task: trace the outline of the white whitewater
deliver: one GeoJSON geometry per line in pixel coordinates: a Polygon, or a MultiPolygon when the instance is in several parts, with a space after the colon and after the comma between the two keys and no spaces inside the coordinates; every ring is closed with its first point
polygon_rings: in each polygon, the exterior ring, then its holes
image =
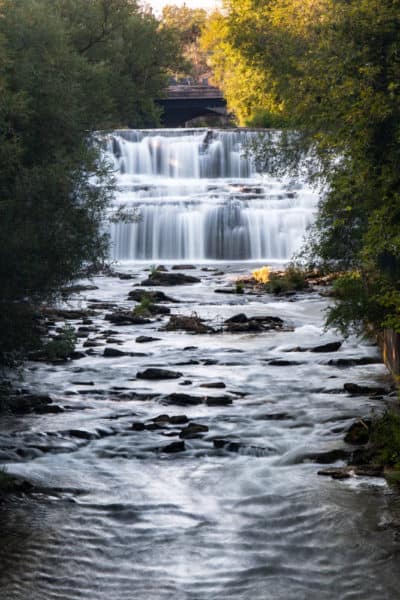
{"type": "Polygon", "coordinates": [[[115,168],[118,190],[115,205],[138,210],[141,219],[136,223],[119,223],[111,225],[112,257],[118,260],[162,261],[175,260],[201,262],[211,260],[286,261],[298,250],[307,227],[313,220],[317,199],[316,194],[299,181],[279,180],[257,174],[252,158],[245,154],[246,145],[256,133],[244,130],[177,129],[173,130],[125,130],[113,132],[108,141],[108,152],[115,168]]]}

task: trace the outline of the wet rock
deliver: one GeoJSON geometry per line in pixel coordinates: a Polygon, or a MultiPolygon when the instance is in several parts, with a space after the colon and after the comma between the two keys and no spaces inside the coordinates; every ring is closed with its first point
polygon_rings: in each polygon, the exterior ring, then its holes
{"type": "Polygon", "coordinates": [[[190,423],[188,426],[181,430],[179,437],[183,439],[190,439],[198,437],[205,433],[209,431],[209,428],[205,425],[200,424],[196,423],[190,423]]]}
{"type": "Polygon", "coordinates": [[[116,348],[111,347],[107,347],[104,349],[103,356],[106,357],[111,357],[109,358],[116,357],[120,357],[129,355],[129,353],[120,350],[116,348]]]}
{"type": "Polygon", "coordinates": [[[204,383],[200,385],[200,387],[205,388],[218,389],[222,389],[226,388],[226,387],[225,383],[221,382],[211,382],[209,383],[204,383]]]}
{"type": "Polygon", "coordinates": [[[44,316],[58,320],[78,320],[92,316],[96,314],[93,310],[83,309],[70,309],[72,310],[65,309],[47,308],[43,308],[41,312],[44,316]]]}
{"type": "Polygon", "coordinates": [[[95,340],[89,339],[83,343],[83,347],[88,348],[94,348],[99,347],[103,345],[101,342],[95,340]]]}
{"type": "Polygon", "coordinates": [[[200,363],[200,361],[193,359],[189,359],[186,361],[177,362],[175,366],[182,366],[195,365],[199,365],[200,363]]]}
{"type": "Polygon", "coordinates": [[[161,414],[163,415],[159,415],[151,420],[153,422],[159,425],[165,425],[169,423],[170,422],[170,418],[169,415],[165,414],[161,414]]]}
{"type": "Polygon", "coordinates": [[[86,291],[91,291],[99,289],[97,285],[91,284],[84,285],[76,284],[78,285],[67,286],[69,287],[64,287],[61,289],[61,293],[65,295],[72,294],[80,293],[86,291]]]}
{"type": "Polygon", "coordinates": [[[312,352],[318,353],[329,352],[334,352],[338,351],[341,347],[342,346],[342,342],[339,341],[335,342],[328,343],[308,349],[312,352]]]}
{"type": "Polygon", "coordinates": [[[146,307],[147,308],[136,307],[134,311],[136,315],[137,313],[136,308],[140,308],[141,315],[139,316],[147,316],[164,315],[168,315],[171,313],[171,309],[165,306],[161,305],[154,304],[146,307]]]}
{"type": "Polygon", "coordinates": [[[383,363],[381,359],[377,357],[376,358],[372,357],[361,357],[359,358],[345,358],[333,359],[329,360],[326,364],[330,366],[343,367],[363,366],[366,365],[379,364],[383,363]]]}
{"type": "Polygon", "coordinates": [[[178,384],[182,386],[187,386],[192,385],[192,381],[190,380],[185,380],[181,382],[178,384]]]}
{"type": "Polygon", "coordinates": [[[197,405],[203,403],[203,398],[201,397],[183,393],[176,392],[166,395],[163,400],[168,404],[184,405],[197,405]]]}
{"type": "Polygon", "coordinates": [[[179,265],[174,265],[172,266],[172,270],[179,270],[177,271],[184,270],[193,270],[197,268],[195,267],[197,266],[188,264],[190,265],[180,264],[182,265],[177,264],[179,265]]]}
{"type": "Polygon", "coordinates": [[[52,404],[47,405],[41,406],[35,409],[35,413],[38,414],[59,414],[64,412],[64,409],[58,405],[52,404]]]}
{"type": "Polygon", "coordinates": [[[199,278],[181,273],[166,273],[158,271],[150,274],[149,278],[141,283],[142,286],[175,286],[191,284],[197,283],[201,282],[199,278]]]}
{"type": "Polygon", "coordinates": [[[177,379],[182,377],[182,373],[160,368],[148,368],[143,371],[137,373],[136,377],[140,379],[154,380],[173,379],[177,379]]]}
{"type": "Polygon", "coordinates": [[[383,387],[376,386],[360,385],[353,383],[345,383],[343,387],[345,391],[352,395],[356,396],[371,395],[384,395],[387,393],[387,389],[383,387]]]}
{"type": "Polygon", "coordinates": [[[214,293],[223,294],[237,294],[237,290],[235,288],[227,287],[225,288],[218,288],[214,289],[214,293]]]}
{"type": "Polygon", "coordinates": [[[215,333],[215,330],[211,327],[205,324],[203,320],[196,315],[187,316],[181,315],[171,315],[169,322],[160,330],[167,331],[174,331],[181,330],[185,331],[189,333],[200,334],[204,334],[215,333]]]}
{"type": "Polygon", "coordinates": [[[149,336],[138,336],[135,340],[136,343],[149,343],[154,341],[158,341],[161,339],[149,336]]]}
{"type": "Polygon", "coordinates": [[[213,407],[218,406],[224,406],[232,404],[233,401],[231,397],[227,396],[222,396],[216,397],[210,396],[205,399],[205,403],[209,406],[213,407]]]}
{"type": "Polygon", "coordinates": [[[184,441],[177,441],[160,448],[161,452],[168,453],[176,453],[181,452],[186,450],[186,447],[184,441]]]}
{"type": "Polygon", "coordinates": [[[362,445],[368,443],[370,435],[371,420],[367,419],[360,419],[352,424],[348,430],[344,438],[344,442],[354,445],[362,445]]]}
{"type": "Polygon", "coordinates": [[[339,480],[343,479],[347,479],[354,476],[367,477],[384,477],[384,470],[382,466],[378,465],[362,465],[358,466],[349,466],[337,468],[331,468],[325,469],[318,471],[318,475],[324,476],[328,476],[339,480]]]}
{"type": "Polygon", "coordinates": [[[142,302],[144,298],[148,298],[151,302],[156,303],[164,302],[175,303],[179,303],[179,301],[166,295],[163,291],[142,290],[137,288],[130,292],[128,296],[129,300],[137,301],[138,302],[142,302]]]}
{"type": "Polygon", "coordinates": [[[345,461],[349,460],[351,456],[351,452],[344,449],[336,449],[325,452],[317,453],[310,453],[303,458],[306,460],[310,460],[317,463],[322,464],[327,464],[335,462],[341,460],[345,461]]]}
{"type": "Polygon", "coordinates": [[[215,359],[206,359],[202,361],[203,365],[208,366],[213,366],[219,364],[219,361],[215,359]]]}
{"type": "Polygon", "coordinates": [[[239,452],[239,451],[242,446],[243,445],[238,442],[233,442],[228,440],[220,439],[213,439],[213,444],[216,449],[224,449],[233,452],[239,452]]]}
{"type": "Polygon", "coordinates": [[[2,400],[2,404],[1,408],[7,412],[18,415],[26,414],[39,411],[51,405],[53,400],[49,396],[42,394],[15,394],[17,395],[12,395],[2,400]]]}
{"type": "Polygon", "coordinates": [[[170,417],[170,423],[174,425],[179,425],[188,423],[189,420],[187,416],[185,415],[176,415],[170,417]]]}
{"type": "Polygon", "coordinates": [[[151,323],[150,319],[137,315],[136,315],[131,311],[126,311],[118,310],[105,316],[105,319],[113,323],[113,324],[121,326],[126,325],[139,325],[151,323]]]}
{"type": "Polygon", "coordinates": [[[225,322],[226,331],[233,333],[266,331],[271,330],[282,330],[284,327],[284,322],[280,317],[264,316],[247,317],[244,313],[240,313],[228,319],[225,322]]]}
{"type": "Polygon", "coordinates": [[[125,273],[116,273],[116,276],[121,280],[131,280],[136,278],[136,276],[131,274],[125,273]]]}
{"type": "Polygon", "coordinates": [[[72,360],[78,360],[86,357],[87,356],[85,352],[75,351],[73,351],[70,355],[69,359],[70,358],[72,360]]]}
{"type": "Polygon", "coordinates": [[[88,440],[96,439],[97,435],[93,433],[83,430],[78,430],[72,429],[66,432],[68,436],[74,437],[79,439],[88,440]]]}
{"type": "Polygon", "coordinates": [[[295,366],[303,364],[305,364],[300,362],[287,360],[281,359],[272,359],[274,360],[269,360],[267,361],[270,366],[295,366]]]}
{"type": "Polygon", "coordinates": [[[198,347],[194,346],[187,346],[183,348],[183,351],[194,351],[198,349],[198,347]]]}

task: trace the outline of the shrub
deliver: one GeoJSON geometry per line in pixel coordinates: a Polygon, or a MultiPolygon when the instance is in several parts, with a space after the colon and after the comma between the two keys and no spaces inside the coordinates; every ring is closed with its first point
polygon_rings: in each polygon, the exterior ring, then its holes
{"type": "Polygon", "coordinates": [[[271,293],[276,294],[294,291],[302,291],[308,287],[308,283],[306,277],[306,273],[300,268],[293,266],[289,266],[283,275],[278,273],[270,272],[269,280],[266,284],[266,290],[271,293]]]}
{"type": "Polygon", "coordinates": [[[65,325],[62,329],[58,336],[52,339],[44,345],[43,351],[46,358],[50,360],[64,360],[68,359],[74,350],[77,338],[73,327],[69,325],[65,325]]]}

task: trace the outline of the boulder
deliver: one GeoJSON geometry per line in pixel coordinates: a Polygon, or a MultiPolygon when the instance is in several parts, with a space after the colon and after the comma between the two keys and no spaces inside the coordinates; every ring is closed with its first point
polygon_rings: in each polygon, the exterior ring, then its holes
{"type": "Polygon", "coordinates": [[[185,442],[183,441],[176,441],[161,448],[160,449],[161,452],[168,453],[176,453],[181,452],[186,450],[185,442]]]}
{"type": "Polygon", "coordinates": [[[195,265],[187,264],[189,265],[181,264],[177,264],[179,265],[174,265],[172,266],[172,270],[179,270],[177,271],[186,270],[192,270],[196,269],[196,267],[195,265]]]}
{"type": "Polygon", "coordinates": [[[387,393],[387,389],[383,387],[375,386],[364,385],[360,385],[353,383],[345,383],[343,387],[345,391],[352,395],[356,396],[371,395],[377,395],[375,396],[384,395],[387,393]]]}
{"type": "Polygon", "coordinates": [[[116,348],[111,347],[107,347],[104,349],[103,356],[106,357],[120,357],[129,355],[129,353],[120,350],[116,348]]]}
{"type": "Polygon", "coordinates": [[[226,388],[226,387],[225,383],[221,382],[211,382],[207,383],[204,383],[199,386],[203,388],[218,389],[222,389],[226,388]]]}
{"type": "Polygon", "coordinates": [[[383,360],[378,357],[374,358],[375,357],[362,357],[358,358],[345,358],[333,359],[329,360],[326,364],[330,366],[335,366],[340,368],[346,367],[361,366],[375,364],[381,364],[383,360]]]}
{"type": "Polygon", "coordinates": [[[175,286],[192,284],[201,282],[199,278],[181,273],[166,273],[158,271],[150,274],[148,278],[140,284],[143,286],[175,286]]]}
{"type": "Polygon", "coordinates": [[[179,437],[183,439],[189,439],[198,437],[205,433],[209,431],[209,428],[205,425],[194,423],[190,423],[188,426],[181,430],[179,437]]]}
{"type": "Polygon", "coordinates": [[[167,395],[163,399],[165,403],[169,404],[184,405],[182,406],[191,405],[197,405],[203,403],[203,398],[201,397],[188,394],[184,393],[175,392],[167,395]]]}
{"type": "Polygon", "coordinates": [[[158,341],[161,339],[149,336],[139,336],[135,339],[136,343],[149,343],[154,341],[158,341]]]}
{"type": "Polygon", "coordinates": [[[105,319],[111,322],[116,325],[122,326],[127,325],[138,325],[147,324],[151,323],[151,320],[140,315],[136,315],[131,311],[118,310],[105,316],[105,319]]]}
{"type": "Polygon", "coordinates": [[[171,371],[166,369],[151,367],[153,368],[148,368],[141,372],[137,373],[136,377],[140,379],[153,380],[176,379],[182,377],[182,373],[178,372],[171,371]]]}
{"type": "Polygon", "coordinates": [[[174,303],[178,303],[180,301],[166,295],[163,291],[141,290],[140,288],[136,288],[130,292],[128,296],[129,300],[137,301],[138,302],[142,302],[143,298],[148,298],[151,302],[155,303],[164,302],[174,303]]]}
{"type": "Polygon", "coordinates": [[[169,322],[161,329],[167,331],[174,331],[181,330],[185,331],[189,333],[200,334],[204,334],[215,333],[215,330],[211,327],[205,324],[203,320],[196,315],[187,316],[183,315],[171,315],[169,322]]]}
{"type": "Polygon", "coordinates": [[[346,433],[344,440],[347,443],[354,445],[362,445],[368,443],[370,435],[371,420],[367,419],[360,419],[353,423],[350,427],[346,433]]]}

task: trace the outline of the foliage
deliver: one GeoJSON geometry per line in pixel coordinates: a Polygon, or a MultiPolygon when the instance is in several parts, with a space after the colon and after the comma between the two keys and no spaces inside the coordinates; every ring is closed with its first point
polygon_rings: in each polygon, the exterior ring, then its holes
{"type": "Polygon", "coordinates": [[[130,0],[4,0],[0,4],[0,237],[2,243],[0,251],[0,361],[13,358],[16,352],[30,349],[40,342],[40,334],[36,327],[35,306],[56,296],[59,289],[75,278],[100,269],[108,255],[108,239],[103,224],[106,208],[113,192],[113,181],[109,166],[101,160],[101,139],[95,135],[96,130],[122,125],[143,126],[156,124],[160,114],[154,102],[166,84],[168,67],[177,59],[176,46],[170,31],[160,30],[158,21],[148,12],[142,10],[130,0]]]}
{"type": "Polygon", "coordinates": [[[150,296],[145,294],[144,294],[141,299],[140,303],[139,303],[134,307],[133,312],[135,315],[140,316],[146,317],[151,315],[154,304],[150,296]]]}
{"type": "Polygon", "coordinates": [[[391,467],[400,471],[400,416],[398,412],[392,411],[387,411],[383,416],[377,419],[372,423],[370,441],[374,454],[374,461],[378,464],[391,467]]]}
{"type": "Polygon", "coordinates": [[[77,338],[74,328],[70,325],[66,325],[61,330],[58,335],[43,345],[43,352],[45,357],[50,360],[67,360],[74,350],[77,338]]]}
{"type": "Polygon", "coordinates": [[[285,134],[267,133],[255,149],[259,169],[282,174],[303,171],[314,181],[324,185],[315,226],[310,234],[306,255],[309,264],[329,270],[360,271],[368,299],[355,283],[343,286],[341,296],[346,304],[331,322],[338,321],[342,327],[373,318],[378,327],[390,324],[400,330],[399,305],[400,275],[400,143],[400,63],[398,59],[400,43],[400,13],[398,0],[225,0],[223,12],[215,14],[204,38],[216,76],[240,122],[247,123],[261,111],[284,116],[291,129],[285,134]],[[376,305],[381,307],[381,319],[377,315],[376,305]]]}
{"type": "Polygon", "coordinates": [[[185,61],[175,65],[175,76],[178,80],[186,75],[192,76],[195,80],[201,83],[201,76],[207,73],[208,69],[206,61],[206,55],[200,46],[199,41],[201,33],[206,24],[207,16],[206,10],[199,8],[191,8],[183,4],[182,6],[172,5],[164,5],[162,12],[162,21],[163,27],[170,31],[174,37],[177,43],[182,49],[185,61]]]}
{"type": "Polygon", "coordinates": [[[292,265],[287,268],[283,274],[271,272],[268,281],[265,285],[266,290],[271,293],[276,294],[295,291],[301,291],[307,288],[308,284],[305,272],[300,268],[292,265]]]}
{"type": "Polygon", "coordinates": [[[235,292],[238,294],[244,294],[245,289],[245,285],[243,281],[241,280],[236,280],[235,283],[235,292]]]}

